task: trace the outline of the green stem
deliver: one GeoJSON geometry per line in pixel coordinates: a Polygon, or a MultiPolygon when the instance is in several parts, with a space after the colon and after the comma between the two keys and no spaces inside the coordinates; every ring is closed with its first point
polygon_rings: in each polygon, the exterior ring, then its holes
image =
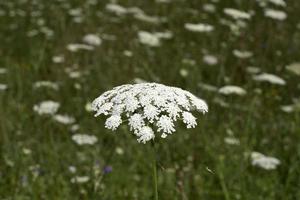
{"type": "Polygon", "coordinates": [[[152,166],[153,168],[153,178],[154,194],[155,198],[153,199],[158,200],[158,191],[157,176],[157,168],[156,157],[156,153],[154,141],[151,141],[151,144],[153,152],[152,166]]]}

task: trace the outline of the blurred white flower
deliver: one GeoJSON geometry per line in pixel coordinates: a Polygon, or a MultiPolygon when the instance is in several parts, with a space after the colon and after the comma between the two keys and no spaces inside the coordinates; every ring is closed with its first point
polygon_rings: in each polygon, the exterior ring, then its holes
{"type": "Polygon", "coordinates": [[[203,62],[209,65],[215,65],[219,62],[218,61],[217,57],[216,57],[212,55],[204,55],[203,60],[203,62]]]}
{"type": "Polygon", "coordinates": [[[0,91],[8,90],[6,89],[8,88],[6,84],[1,84],[0,82],[0,91]]]}
{"type": "Polygon", "coordinates": [[[186,29],[190,31],[197,32],[210,32],[214,30],[214,27],[212,25],[200,23],[197,24],[187,23],[184,25],[185,29],[186,29]]]}
{"type": "Polygon", "coordinates": [[[22,148],[22,151],[24,155],[30,155],[32,153],[31,149],[26,148],[22,148]]]}
{"type": "Polygon", "coordinates": [[[133,83],[137,83],[135,84],[141,83],[145,83],[149,82],[145,80],[137,77],[138,78],[134,78],[133,80],[133,83]]]}
{"type": "Polygon", "coordinates": [[[132,51],[126,50],[125,51],[124,49],[123,54],[128,57],[132,57],[133,55],[132,51]]]}
{"type": "Polygon", "coordinates": [[[156,0],[157,3],[170,3],[172,1],[170,0],[156,0]]]}
{"type": "Polygon", "coordinates": [[[217,92],[218,90],[219,89],[215,86],[209,84],[203,83],[199,83],[198,86],[202,89],[206,91],[213,92],[217,92]]]}
{"type": "Polygon", "coordinates": [[[247,91],[242,88],[238,86],[228,85],[226,86],[224,86],[219,89],[219,93],[226,95],[236,94],[237,95],[241,96],[246,95],[247,91]]]}
{"type": "Polygon", "coordinates": [[[286,66],[286,69],[291,72],[295,74],[300,76],[300,64],[298,61],[297,63],[293,63],[289,65],[286,66]]]}
{"type": "Polygon", "coordinates": [[[295,109],[295,106],[293,105],[282,105],[284,106],[280,106],[280,109],[284,112],[288,113],[292,113],[295,109]]]}
{"type": "Polygon", "coordinates": [[[276,20],[282,21],[286,19],[287,18],[287,14],[285,12],[278,10],[270,9],[266,9],[265,12],[265,16],[276,20]]]}
{"type": "Polygon", "coordinates": [[[161,46],[160,45],[160,40],[158,36],[154,34],[144,31],[139,31],[138,34],[138,36],[140,43],[153,47],[161,46]]]}
{"type": "Polygon", "coordinates": [[[115,150],[117,154],[122,155],[124,154],[124,150],[120,147],[116,147],[116,150],[115,150]]]}
{"type": "Polygon", "coordinates": [[[82,134],[74,134],[72,137],[72,139],[76,144],[81,145],[91,145],[95,144],[98,140],[96,136],[92,135],[82,134]]]}
{"type": "Polygon", "coordinates": [[[87,50],[89,51],[94,50],[94,47],[89,45],[83,44],[68,44],[67,47],[68,50],[72,52],[76,52],[80,50],[87,50]]]}
{"type": "Polygon", "coordinates": [[[7,73],[7,69],[5,68],[0,68],[0,74],[6,74],[7,73]]]}
{"type": "Polygon", "coordinates": [[[203,100],[198,98],[187,91],[175,87],[171,87],[155,83],[143,83],[139,84],[129,84],[116,87],[111,90],[104,93],[93,101],[92,105],[93,109],[97,112],[95,116],[103,114],[106,115],[110,115],[105,123],[105,127],[114,131],[123,121],[127,121],[130,128],[138,138],[138,142],[144,143],[154,138],[153,128],[157,126],[157,131],[162,133],[161,137],[165,137],[169,134],[175,132],[175,126],[174,122],[180,119],[186,124],[187,128],[193,128],[197,125],[195,117],[190,113],[193,109],[206,114],[208,110],[207,104],[203,100]],[[122,120],[123,114],[126,119],[122,120]]]}
{"type": "Polygon", "coordinates": [[[116,4],[111,3],[107,4],[105,8],[107,9],[105,10],[107,10],[114,13],[118,15],[123,15],[127,13],[127,9],[117,4],[116,4]]]}
{"type": "Polygon", "coordinates": [[[71,124],[70,131],[73,132],[77,132],[80,128],[81,127],[77,124],[73,124],[72,126],[71,124]]]}
{"type": "Polygon", "coordinates": [[[246,71],[251,74],[256,74],[260,72],[261,70],[261,69],[257,67],[250,66],[246,68],[246,71]]]}
{"type": "Polygon", "coordinates": [[[70,78],[77,79],[75,78],[80,78],[82,76],[82,72],[74,70],[75,71],[71,70],[66,72],[68,73],[68,74],[70,78]]]}
{"type": "Polygon", "coordinates": [[[278,6],[282,6],[285,7],[286,6],[286,2],[283,0],[269,0],[269,2],[274,4],[278,6]]]}
{"type": "Polygon", "coordinates": [[[53,64],[54,63],[62,63],[66,60],[65,59],[63,55],[59,55],[52,57],[53,64]]]}
{"type": "Polygon", "coordinates": [[[33,84],[33,88],[37,89],[40,88],[44,87],[54,89],[52,90],[57,90],[59,89],[59,85],[57,83],[49,81],[38,81],[33,84]]]}
{"type": "Polygon", "coordinates": [[[280,107],[281,110],[287,113],[291,113],[295,112],[300,111],[300,100],[298,99],[293,99],[293,104],[288,105],[284,105],[280,107]]]}
{"type": "Polygon", "coordinates": [[[47,100],[49,101],[44,101],[36,105],[34,105],[33,110],[36,112],[40,115],[42,115],[47,114],[52,115],[56,113],[60,106],[61,105],[57,102],[53,102],[55,101],[47,100]]]}
{"type": "Polygon", "coordinates": [[[92,112],[93,111],[91,102],[87,102],[85,106],[85,110],[88,112],[92,112]]]}
{"type": "Polygon", "coordinates": [[[100,37],[95,34],[88,34],[83,37],[83,42],[89,45],[96,46],[97,46],[101,45],[102,41],[100,37]]]}
{"type": "Polygon", "coordinates": [[[279,85],[286,85],[286,81],[281,78],[278,76],[271,74],[267,73],[263,73],[258,75],[253,76],[253,80],[260,82],[268,82],[272,84],[279,85]]]}
{"type": "Polygon", "coordinates": [[[129,7],[128,9],[127,7],[127,12],[131,14],[133,14],[136,15],[134,14],[144,13],[144,11],[137,7],[129,7]]]}
{"type": "Polygon", "coordinates": [[[179,72],[181,76],[185,78],[186,77],[189,75],[189,71],[186,69],[182,68],[182,70],[181,68],[179,72]]]}
{"type": "Polygon", "coordinates": [[[69,166],[68,168],[71,173],[76,173],[77,170],[75,166],[69,166]]]}
{"type": "Polygon", "coordinates": [[[254,167],[255,166],[262,168],[266,170],[272,170],[276,169],[279,164],[280,166],[280,160],[277,159],[277,158],[265,156],[265,155],[258,152],[252,152],[251,155],[251,163],[254,167]]]}
{"type": "Polygon", "coordinates": [[[68,12],[68,14],[74,17],[78,17],[82,15],[82,9],[80,8],[73,8],[75,9],[70,9],[68,12]]]}
{"type": "Polygon", "coordinates": [[[82,85],[79,83],[74,83],[74,88],[78,90],[81,90],[82,89],[82,85]]]}
{"type": "Polygon", "coordinates": [[[242,11],[232,8],[226,8],[223,10],[225,14],[230,16],[235,19],[250,19],[251,17],[251,15],[249,13],[242,11]]]}
{"type": "Polygon", "coordinates": [[[169,31],[164,31],[166,32],[155,32],[154,35],[155,35],[159,38],[164,39],[171,39],[173,37],[173,33],[169,31]]]}
{"type": "Polygon", "coordinates": [[[234,57],[235,56],[239,58],[244,59],[249,58],[253,56],[253,53],[249,51],[244,51],[236,50],[237,49],[233,50],[234,57]]]}
{"type": "Polygon", "coordinates": [[[216,9],[215,5],[211,4],[207,4],[209,3],[203,5],[203,10],[207,12],[213,13],[217,10],[216,9]]]}
{"type": "Polygon", "coordinates": [[[236,137],[228,136],[230,137],[225,137],[224,140],[225,143],[231,145],[240,145],[240,143],[239,139],[235,138],[236,137]]]}
{"type": "Polygon", "coordinates": [[[82,23],[84,19],[83,16],[79,16],[77,17],[73,17],[73,22],[78,23],[78,24],[82,23]]]}
{"type": "Polygon", "coordinates": [[[140,8],[134,7],[127,8],[115,3],[110,3],[106,5],[106,10],[113,13],[117,15],[134,14],[142,14],[144,13],[140,8]]]}
{"type": "Polygon", "coordinates": [[[77,177],[73,177],[71,180],[71,183],[78,183],[79,184],[88,182],[90,179],[88,176],[75,176],[77,177]]]}
{"type": "Polygon", "coordinates": [[[60,123],[68,125],[71,124],[75,123],[75,118],[67,115],[66,115],[57,114],[53,116],[54,120],[60,123]]]}

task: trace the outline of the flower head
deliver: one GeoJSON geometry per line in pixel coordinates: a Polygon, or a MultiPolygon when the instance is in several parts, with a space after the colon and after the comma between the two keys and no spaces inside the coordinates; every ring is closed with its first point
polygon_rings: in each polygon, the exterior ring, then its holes
{"type": "Polygon", "coordinates": [[[265,11],[265,15],[266,17],[281,21],[285,20],[287,18],[287,14],[285,12],[278,10],[270,9],[266,9],[265,11]]]}
{"type": "Polygon", "coordinates": [[[88,34],[83,37],[83,42],[89,45],[96,46],[97,46],[101,45],[102,41],[100,37],[94,34],[88,34]]]}
{"type": "Polygon", "coordinates": [[[36,105],[34,105],[33,110],[39,114],[40,115],[48,114],[51,115],[55,114],[60,106],[60,104],[56,102],[49,100],[48,101],[44,101],[36,105]]]}
{"type": "Polygon", "coordinates": [[[121,116],[117,115],[113,115],[107,119],[105,123],[105,127],[112,130],[116,130],[118,126],[122,123],[121,116]]]}
{"type": "Polygon", "coordinates": [[[79,145],[91,145],[95,144],[98,140],[96,136],[92,135],[82,134],[76,134],[72,136],[72,140],[79,145]]]}
{"type": "Polygon", "coordinates": [[[138,138],[138,142],[144,143],[155,138],[154,129],[156,128],[157,132],[161,132],[161,137],[165,138],[169,134],[171,134],[176,131],[174,122],[180,120],[186,124],[187,128],[193,128],[197,125],[196,118],[192,115],[191,111],[197,111],[203,113],[203,114],[209,111],[207,105],[202,99],[200,99],[189,92],[175,87],[171,87],[155,83],[138,83],[140,84],[127,85],[123,85],[116,87],[111,90],[104,93],[93,101],[92,108],[96,112],[95,116],[103,114],[109,116],[105,123],[105,127],[112,130],[116,130],[123,121],[128,121],[129,128],[138,138]]]}
{"type": "Polygon", "coordinates": [[[263,73],[258,75],[253,76],[253,78],[255,81],[262,82],[268,82],[275,85],[285,85],[286,83],[287,82],[280,77],[273,74],[265,73],[263,73]]]}
{"type": "Polygon", "coordinates": [[[145,126],[140,130],[141,131],[137,133],[137,136],[141,137],[136,140],[139,142],[141,142],[145,144],[147,141],[151,141],[150,140],[155,138],[154,132],[153,132],[152,128],[148,127],[149,126],[145,126]]]}
{"type": "Polygon", "coordinates": [[[210,32],[214,30],[214,27],[212,25],[199,23],[199,24],[186,23],[185,25],[185,29],[186,29],[193,32],[210,32]]]}
{"type": "Polygon", "coordinates": [[[230,85],[226,85],[228,86],[224,86],[219,89],[219,93],[226,95],[229,95],[234,94],[242,96],[246,94],[247,93],[246,90],[245,90],[242,88],[238,86],[230,85]]]}
{"type": "Polygon", "coordinates": [[[230,16],[235,19],[250,19],[251,17],[251,15],[249,13],[239,10],[232,8],[226,8],[223,10],[225,14],[230,16]]]}
{"type": "Polygon", "coordinates": [[[274,157],[265,156],[265,155],[258,152],[252,152],[251,155],[251,162],[253,166],[257,166],[266,170],[272,170],[276,169],[279,164],[280,166],[280,160],[274,157]]]}
{"type": "Polygon", "coordinates": [[[156,37],[158,36],[151,33],[144,31],[140,31],[139,33],[138,31],[138,36],[140,43],[153,47],[161,46],[160,45],[160,41],[159,37],[156,37]]]}

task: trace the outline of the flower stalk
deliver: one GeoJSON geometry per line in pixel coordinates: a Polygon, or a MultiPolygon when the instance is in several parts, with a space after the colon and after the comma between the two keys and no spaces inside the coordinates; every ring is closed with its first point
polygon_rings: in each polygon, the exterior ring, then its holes
{"type": "Polygon", "coordinates": [[[153,140],[151,141],[152,153],[153,153],[152,157],[152,161],[153,175],[153,179],[154,195],[154,199],[157,200],[158,200],[158,187],[157,176],[158,178],[157,173],[157,166],[156,153],[155,144],[153,140]]]}

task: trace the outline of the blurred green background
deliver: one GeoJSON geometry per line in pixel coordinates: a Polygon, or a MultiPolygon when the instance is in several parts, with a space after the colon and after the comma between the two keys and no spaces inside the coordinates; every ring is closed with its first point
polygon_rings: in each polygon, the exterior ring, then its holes
{"type": "Polygon", "coordinates": [[[94,118],[88,104],[103,92],[121,84],[145,82],[157,82],[185,89],[206,100],[209,106],[209,114],[198,116],[198,127],[188,130],[180,126],[176,127],[177,132],[165,139],[157,139],[159,166],[159,197],[163,200],[234,199],[249,200],[300,199],[300,118],[299,114],[300,36],[300,1],[266,0],[247,1],[239,0],[165,0],[149,1],[129,0],[119,1],[89,0],[85,1],[75,0],[1,0],[0,5],[0,200],[68,199],[137,200],[153,199],[149,144],[139,144],[126,126],[122,126],[114,133],[104,128],[105,118],[94,118]],[[255,164],[253,152],[260,152],[265,160],[272,158],[279,162],[270,168],[255,164]],[[37,111],[41,102],[54,101],[59,107],[55,113],[42,114],[37,111]],[[221,92],[220,88],[230,85],[239,86],[244,92],[221,92]],[[90,144],[79,144],[74,135],[85,135],[90,144]],[[276,75],[277,79],[273,77],[257,79],[266,73],[276,75]]]}

